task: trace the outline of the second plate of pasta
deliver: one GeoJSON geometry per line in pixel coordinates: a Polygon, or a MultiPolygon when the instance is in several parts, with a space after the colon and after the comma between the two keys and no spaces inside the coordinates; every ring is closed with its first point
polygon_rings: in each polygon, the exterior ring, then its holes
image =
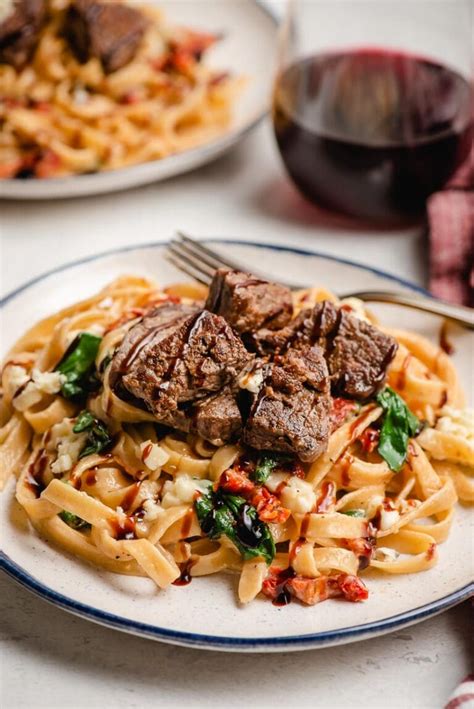
{"type": "MultiPolygon", "coordinates": [[[[305,281],[305,274],[313,273],[313,287],[293,296],[293,315],[307,308],[341,309],[346,326],[358,328],[390,353],[385,389],[375,397],[366,390],[360,404],[351,392],[332,399],[331,433],[325,432],[327,452],[300,450],[300,462],[289,454],[256,452],[225,442],[228,431],[216,433],[214,417],[203,430],[197,409],[189,432],[179,422],[160,429],[136,397],[117,389],[117,379],[144,348],[151,339],[139,323],[150,307],[170,309],[173,325],[190,316],[190,328],[203,327],[203,318],[193,319],[207,293],[182,278],[163,258],[163,245],[143,246],[109,253],[58,270],[8,295],[3,304],[4,354],[10,350],[3,372],[2,467],[5,488],[0,497],[2,528],[2,566],[20,583],[58,605],[94,621],[172,643],[225,650],[266,651],[301,649],[361,639],[408,625],[461,601],[471,593],[469,527],[472,496],[472,420],[462,391],[472,392],[472,335],[452,326],[447,335],[455,350],[451,358],[439,346],[440,320],[386,305],[363,310],[358,302],[339,302],[334,294],[349,288],[410,288],[385,274],[325,256],[288,249],[232,242],[224,246],[240,262],[252,264],[263,258],[271,275],[305,281]],[[386,432],[403,418],[406,426],[405,457],[398,461],[399,444],[386,432]],[[89,358],[97,368],[92,377],[76,368],[89,358]]],[[[239,387],[251,393],[260,373],[239,374],[239,387]]],[[[224,333],[237,349],[240,368],[248,356],[231,330],[224,333]]],[[[285,367],[285,356],[275,358],[276,366],[285,367]]]]}
{"type": "Polygon", "coordinates": [[[0,107],[0,197],[22,199],[46,199],[97,194],[150,183],[180,174],[212,160],[236,143],[264,117],[269,107],[272,77],[268,69],[275,61],[277,27],[275,19],[264,7],[252,0],[207,1],[200,3],[198,14],[194,1],[173,2],[146,0],[142,3],[99,4],[88,13],[74,0],[41,0],[42,13],[23,32],[35,38],[26,60],[20,46],[16,54],[13,36],[11,52],[0,55],[0,88],[3,98],[0,107]]]}

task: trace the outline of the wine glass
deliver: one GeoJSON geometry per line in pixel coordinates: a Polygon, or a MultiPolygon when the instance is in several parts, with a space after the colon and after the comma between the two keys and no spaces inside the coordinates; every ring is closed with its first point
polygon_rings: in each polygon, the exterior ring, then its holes
{"type": "Polygon", "coordinates": [[[273,98],[273,122],[276,139],[286,170],[302,194],[319,205],[354,216],[386,223],[416,218],[423,214],[428,196],[443,187],[469,153],[474,136],[472,66],[473,3],[469,0],[289,0],[286,18],[281,28],[279,62],[273,98]]]}

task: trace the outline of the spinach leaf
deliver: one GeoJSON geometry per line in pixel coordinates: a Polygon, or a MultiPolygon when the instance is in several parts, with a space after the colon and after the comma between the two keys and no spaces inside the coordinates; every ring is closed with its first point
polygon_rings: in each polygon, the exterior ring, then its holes
{"type": "Polygon", "coordinates": [[[264,485],[271,473],[282,463],[290,460],[289,456],[282,455],[274,452],[267,453],[264,453],[259,456],[255,469],[250,476],[253,482],[264,485]]]}
{"type": "Polygon", "coordinates": [[[242,497],[225,493],[220,490],[215,491],[211,487],[206,493],[201,495],[195,502],[195,508],[202,531],[212,539],[217,539],[223,534],[231,540],[245,559],[262,556],[268,565],[272,563],[275,553],[275,544],[268,525],[261,521],[258,517],[257,510],[242,497]]]}
{"type": "Polygon", "coordinates": [[[101,338],[88,332],[83,332],[78,335],[71,344],[61,360],[55,369],[64,375],[66,379],[61,388],[62,395],[66,398],[73,399],[80,399],[86,397],[89,392],[97,389],[100,384],[95,373],[95,360],[100,346],[101,338]]]}
{"type": "Polygon", "coordinates": [[[391,470],[398,472],[403,466],[407,457],[409,438],[417,434],[421,426],[420,421],[408,408],[402,398],[390,388],[386,387],[377,397],[377,403],[382,407],[384,411],[380,436],[378,451],[388,464],[391,470]]]}
{"type": "Polygon", "coordinates": [[[365,513],[363,509],[350,509],[348,510],[342,512],[342,513],[349,516],[359,518],[363,518],[365,517],[365,513]]]}
{"type": "Polygon", "coordinates": [[[76,515],[65,510],[64,510],[57,515],[64,521],[67,525],[76,530],[84,529],[88,529],[92,526],[90,524],[81,518],[76,515]]]}
{"type": "Polygon", "coordinates": [[[79,455],[79,459],[91,454],[100,452],[111,444],[112,439],[104,423],[95,417],[88,410],[84,410],[78,415],[76,423],[73,428],[73,433],[78,433],[87,432],[87,440],[85,446],[79,455]]]}

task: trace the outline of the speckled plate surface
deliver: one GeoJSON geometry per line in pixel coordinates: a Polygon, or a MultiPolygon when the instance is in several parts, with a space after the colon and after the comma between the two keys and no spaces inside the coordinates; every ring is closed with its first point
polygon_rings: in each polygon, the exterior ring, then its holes
{"type": "Polygon", "coordinates": [[[273,77],[272,69],[276,61],[277,25],[275,17],[265,4],[249,0],[189,0],[147,0],[160,6],[169,22],[177,25],[188,26],[194,29],[222,34],[222,39],[206,53],[206,62],[221,71],[228,71],[247,80],[246,86],[235,102],[232,124],[224,134],[205,144],[165,158],[125,168],[89,174],[49,179],[10,179],[0,180],[0,198],[21,199],[54,199],[98,194],[117,191],[162,180],[187,172],[216,158],[232,147],[257,125],[268,111],[273,77]]]}
{"type": "MultiPolygon", "coordinates": [[[[25,515],[14,500],[13,479],[0,497],[1,566],[10,575],[33,592],[60,607],[96,622],[157,640],[199,648],[254,652],[299,650],[364,639],[415,623],[458,603],[473,593],[472,512],[459,505],[449,539],[440,548],[440,560],[436,567],[423,573],[399,577],[364,575],[371,595],[366,603],[354,604],[333,600],[309,608],[295,603],[280,609],[260,598],[242,609],[236,601],[237,578],[230,574],[196,579],[188,586],[159,591],[149,579],[119,576],[95,569],[51,547],[28,528],[25,515]]],[[[152,244],[113,251],[63,267],[30,282],[9,295],[2,302],[2,347],[4,352],[24,330],[38,319],[91,294],[120,274],[133,273],[151,276],[164,284],[182,279],[181,275],[163,260],[163,244],[152,244]]],[[[248,264],[264,264],[269,273],[306,284],[319,283],[341,293],[350,289],[415,288],[381,272],[327,256],[287,248],[228,242],[223,247],[228,254],[248,264]]],[[[439,319],[393,306],[373,306],[374,310],[384,323],[415,330],[437,341],[440,324],[439,319]]],[[[454,357],[467,391],[472,392],[473,335],[453,326],[449,336],[456,349],[454,357]]]]}

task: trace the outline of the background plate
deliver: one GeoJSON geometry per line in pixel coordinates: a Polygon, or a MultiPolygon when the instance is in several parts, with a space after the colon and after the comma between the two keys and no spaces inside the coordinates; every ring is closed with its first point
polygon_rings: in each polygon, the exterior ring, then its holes
{"type": "MultiPolygon", "coordinates": [[[[423,573],[399,577],[364,575],[371,593],[367,603],[354,605],[333,599],[309,609],[294,603],[280,610],[261,598],[241,609],[236,602],[236,577],[231,574],[197,579],[187,587],[158,591],[150,580],[115,575],[95,569],[51,547],[28,529],[25,516],[13,499],[14,484],[11,480],[0,500],[0,525],[3,531],[1,564],[5,571],[31,590],[57,605],[91,620],[136,634],[181,645],[236,651],[273,651],[312,648],[370,637],[411,624],[458,603],[472,593],[472,548],[466,541],[472,538],[469,509],[459,506],[449,540],[440,547],[440,561],[436,567],[423,573]]],[[[47,274],[18,289],[3,300],[2,327],[4,351],[36,320],[91,294],[120,274],[135,273],[153,277],[164,284],[184,278],[163,260],[163,243],[128,248],[89,258],[47,274]]],[[[287,248],[226,241],[224,251],[248,264],[263,263],[269,272],[306,283],[318,283],[339,292],[349,289],[410,288],[409,284],[373,269],[368,269],[335,258],[287,248]]],[[[416,330],[437,341],[440,324],[439,319],[392,306],[374,306],[373,310],[388,324],[416,330]]],[[[467,391],[472,391],[471,357],[473,337],[466,331],[453,327],[449,334],[457,349],[454,357],[467,391]]]]}
{"type": "Polygon", "coordinates": [[[206,53],[206,62],[220,70],[227,70],[236,75],[247,77],[247,83],[235,104],[233,124],[225,134],[202,146],[165,158],[125,168],[93,174],[43,180],[37,179],[20,180],[10,179],[0,181],[0,197],[18,199],[51,199],[100,194],[151,183],[187,172],[216,158],[234,145],[259,123],[268,110],[276,56],[277,24],[272,12],[253,0],[165,0],[146,0],[159,5],[169,22],[208,32],[222,33],[224,38],[206,53]]]}

